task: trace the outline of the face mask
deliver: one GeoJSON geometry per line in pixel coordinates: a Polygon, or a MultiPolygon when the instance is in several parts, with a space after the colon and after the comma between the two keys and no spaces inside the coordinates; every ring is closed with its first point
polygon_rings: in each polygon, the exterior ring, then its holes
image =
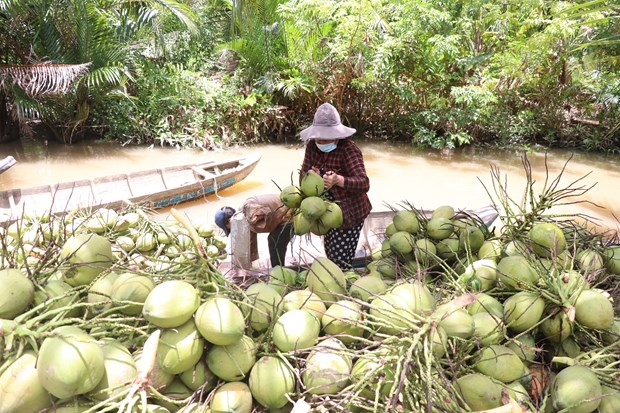
{"type": "Polygon", "coordinates": [[[317,141],[316,144],[317,148],[323,152],[330,152],[337,148],[337,144],[336,142],[332,142],[327,144],[319,144],[317,141]]]}

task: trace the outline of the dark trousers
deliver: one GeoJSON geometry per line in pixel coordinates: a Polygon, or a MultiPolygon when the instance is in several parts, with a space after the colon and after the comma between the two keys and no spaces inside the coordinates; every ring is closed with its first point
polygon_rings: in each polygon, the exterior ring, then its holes
{"type": "Polygon", "coordinates": [[[292,223],[286,223],[275,228],[268,236],[268,243],[271,265],[273,267],[277,265],[285,266],[285,259],[288,245],[293,235],[293,227],[292,223]]]}

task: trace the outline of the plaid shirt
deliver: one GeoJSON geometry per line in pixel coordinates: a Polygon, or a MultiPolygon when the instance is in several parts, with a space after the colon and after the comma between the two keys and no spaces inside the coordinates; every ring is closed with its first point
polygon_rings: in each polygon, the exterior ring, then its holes
{"type": "Polygon", "coordinates": [[[351,228],[363,222],[373,208],[367,195],[370,187],[369,179],[366,173],[361,151],[357,145],[349,139],[342,139],[337,141],[337,148],[327,153],[320,151],[313,140],[307,141],[302,169],[304,174],[313,167],[319,169],[321,174],[332,171],[344,177],[344,188],[336,186],[332,187],[329,192],[333,199],[338,203],[342,210],[344,219],[342,229],[351,228]]]}

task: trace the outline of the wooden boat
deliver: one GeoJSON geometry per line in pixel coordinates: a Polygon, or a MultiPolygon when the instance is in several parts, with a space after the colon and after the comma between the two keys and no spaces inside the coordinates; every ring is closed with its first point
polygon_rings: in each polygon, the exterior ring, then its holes
{"type": "MultiPolygon", "coordinates": [[[[395,211],[389,210],[387,211],[372,211],[365,220],[353,263],[354,267],[361,267],[370,261],[371,251],[380,245],[385,238],[386,227],[393,221],[395,211]]],[[[231,265],[233,269],[242,270],[250,269],[252,265],[250,258],[250,230],[246,220],[238,213],[231,223],[231,265]]],[[[293,237],[293,246],[289,249],[286,266],[295,267],[299,265],[307,265],[313,261],[314,257],[324,255],[322,248],[322,241],[316,236],[293,237]]],[[[456,211],[456,218],[472,217],[490,228],[498,217],[498,211],[491,205],[476,209],[465,209],[456,211]]],[[[267,252],[263,251],[267,246],[265,241],[265,245],[258,245],[261,256],[268,256],[267,252]]],[[[431,217],[433,210],[423,210],[418,211],[427,218],[431,217]]]]}
{"type": "Polygon", "coordinates": [[[0,160],[0,174],[6,171],[14,165],[15,165],[16,161],[12,156],[8,156],[0,160]]]}
{"type": "Polygon", "coordinates": [[[26,214],[31,215],[60,214],[85,208],[98,208],[102,207],[118,209],[130,203],[136,203],[155,209],[171,206],[212,194],[231,186],[247,177],[252,171],[261,158],[260,152],[249,156],[221,162],[210,161],[113,175],[21,189],[11,189],[0,192],[0,221],[13,221],[26,214]]]}

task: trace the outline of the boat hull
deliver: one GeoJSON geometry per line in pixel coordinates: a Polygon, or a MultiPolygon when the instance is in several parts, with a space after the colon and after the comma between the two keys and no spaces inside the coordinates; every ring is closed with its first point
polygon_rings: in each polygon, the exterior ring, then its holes
{"type": "Polygon", "coordinates": [[[261,158],[261,154],[257,153],[250,156],[223,162],[212,162],[175,166],[131,173],[114,175],[22,189],[11,189],[0,192],[0,221],[13,221],[25,215],[39,216],[49,214],[57,215],[87,208],[94,209],[104,207],[114,209],[120,209],[130,204],[139,204],[152,209],[165,208],[213,194],[230,187],[244,179],[251,173],[261,158]]]}

